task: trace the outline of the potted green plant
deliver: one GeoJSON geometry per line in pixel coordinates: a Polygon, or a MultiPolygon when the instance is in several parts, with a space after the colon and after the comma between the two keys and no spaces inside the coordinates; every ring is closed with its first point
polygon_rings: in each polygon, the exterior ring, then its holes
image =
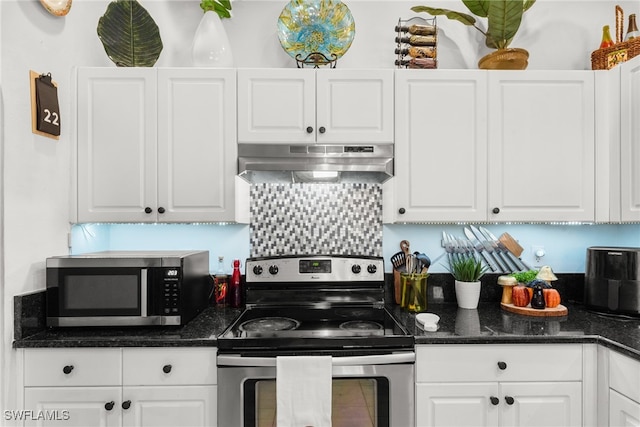
{"type": "Polygon", "coordinates": [[[455,292],[459,308],[472,309],[476,309],[478,305],[481,286],[480,278],[484,275],[487,270],[487,266],[482,264],[482,260],[474,256],[470,256],[451,261],[449,272],[453,275],[455,282],[455,292]]]}
{"type": "Polygon", "coordinates": [[[509,47],[521,24],[524,13],[534,4],[536,0],[462,0],[462,2],[475,17],[469,14],[446,9],[423,6],[415,6],[410,9],[417,13],[424,12],[434,16],[443,15],[452,20],[458,21],[465,25],[473,27],[484,35],[487,48],[495,49],[495,51],[481,58],[477,66],[482,69],[526,69],[527,65],[528,53],[525,49],[509,47]],[[487,22],[486,30],[479,26],[477,18],[486,18],[487,22]]]}

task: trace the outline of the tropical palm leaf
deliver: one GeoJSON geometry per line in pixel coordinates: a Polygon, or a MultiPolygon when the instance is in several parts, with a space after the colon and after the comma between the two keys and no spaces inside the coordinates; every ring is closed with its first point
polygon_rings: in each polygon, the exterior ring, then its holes
{"type": "Polygon", "coordinates": [[[97,30],[98,35],[108,56],[117,66],[132,67],[150,67],[155,64],[163,48],[158,26],[145,8],[140,5],[137,0],[114,0],[109,4],[105,13],[99,20],[97,30]]]}

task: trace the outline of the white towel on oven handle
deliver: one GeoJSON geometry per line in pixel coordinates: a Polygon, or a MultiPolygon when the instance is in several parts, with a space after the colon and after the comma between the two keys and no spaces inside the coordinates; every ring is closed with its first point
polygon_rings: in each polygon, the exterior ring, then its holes
{"type": "Polygon", "coordinates": [[[277,427],[331,427],[332,373],[332,356],[278,356],[276,362],[277,427]]]}

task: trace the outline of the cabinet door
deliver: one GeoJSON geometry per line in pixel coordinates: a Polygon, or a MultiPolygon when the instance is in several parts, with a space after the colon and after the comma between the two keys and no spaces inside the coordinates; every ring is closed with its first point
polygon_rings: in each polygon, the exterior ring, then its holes
{"type": "Polygon", "coordinates": [[[316,77],[317,143],[344,143],[353,144],[394,143],[394,112],[393,70],[346,70],[324,69],[317,71],[316,77]]]}
{"type": "Polygon", "coordinates": [[[156,195],[156,121],[156,70],[151,68],[79,68],[77,82],[78,88],[77,156],[78,222],[155,221],[156,195]],[[145,213],[146,208],[152,209],[152,213],[145,213]]]}
{"type": "Polygon", "coordinates": [[[234,178],[237,172],[237,146],[235,140],[236,112],[235,91],[235,70],[229,69],[222,70],[210,69],[171,68],[158,70],[158,221],[234,221],[234,178]]]}
{"type": "Polygon", "coordinates": [[[24,405],[25,409],[32,411],[32,415],[25,419],[25,426],[54,426],[75,427],[100,426],[110,427],[121,425],[121,387],[26,387],[24,393],[24,405]]]}
{"type": "Polygon", "coordinates": [[[165,387],[123,387],[123,398],[131,403],[129,409],[123,409],[123,426],[136,427],[173,427],[177,426],[208,427],[217,425],[216,403],[217,399],[217,386],[167,386],[165,387]]]}
{"type": "Polygon", "coordinates": [[[486,220],[487,180],[487,146],[486,73],[481,71],[435,70],[425,73],[419,70],[397,70],[396,75],[396,124],[395,165],[396,221],[437,221],[486,220]]]}
{"type": "Polygon", "coordinates": [[[635,59],[620,65],[621,85],[621,163],[620,168],[621,210],[621,221],[640,221],[640,122],[638,118],[640,114],[640,59],[635,59]]]}
{"type": "Polygon", "coordinates": [[[594,105],[594,77],[591,71],[536,71],[523,72],[505,71],[493,71],[489,73],[489,221],[591,221],[595,220],[594,105]]]}
{"type": "Polygon", "coordinates": [[[499,406],[491,402],[492,398],[497,399],[498,395],[498,388],[497,383],[434,383],[422,384],[418,383],[416,387],[416,427],[474,427],[497,426],[499,417],[499,406]]]}
{"type": "Polygon", "coordinates": [[[521,383],[500,383],[500,398],[501,416],[500,425],[514,427],[556,427],[560,426],[567,427],[577,427],[582,425],[582,387],[581,382],[525,382],[521,383]]]}
{"type": "Polygon", "coordinates": [[[238,69],[238,143],[314,143],[316,138],[315,101],[315,70],[308,69],[238,69]]]}
{"type": "Polygon", "coordinates": [[[610,390],[609,395],[609,427],[640,427],[640,404],[619,393],[614,390],[610,390]]]}

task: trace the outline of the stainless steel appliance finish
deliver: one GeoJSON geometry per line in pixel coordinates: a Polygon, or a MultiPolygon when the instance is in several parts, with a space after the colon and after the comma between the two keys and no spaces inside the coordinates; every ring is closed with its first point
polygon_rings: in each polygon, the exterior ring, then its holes
{"type": "Polygon", "coordinates": [[[640,248],[618,247],[588,247],[585,271],[585,306],[595,310],[615,314],[640,316],[640,248]]]}
{"type": "Polygon", "coordinates": [[[361,381],[370,382],[375,395],[374,426],[411,426],[415,422],[412,410],[415,354],[413,338],[384,307],[384,261],[378,257],[313,255],[254,258],[248,259],[245,266],[247,308],[218,338],[218,393],[219,425],[256,426],[263,415],[257,402],[261,399],[260,385],[274,383],[276,376],[276,361],[278,356],[332,355],[334,389],[339,381],[361,381]]]}
{"type": "Polygon", "coordinates": [[[368,145],[272,144],[239,144],[238,149],[239,163],[239,175],[251,182],[369,182],[382,183],[394,175],[393,163],[394,149],[392,144],[368,145]]]}
{"type": "Polygon", "coordinates": [[[51,327],[84,326],[132,326],[155,325],[183,325],[207,307],[211,286],[209,280],[209,251],[106,251],[85,254],[51,257],[46,260],[47,325],[51,327]]]}

